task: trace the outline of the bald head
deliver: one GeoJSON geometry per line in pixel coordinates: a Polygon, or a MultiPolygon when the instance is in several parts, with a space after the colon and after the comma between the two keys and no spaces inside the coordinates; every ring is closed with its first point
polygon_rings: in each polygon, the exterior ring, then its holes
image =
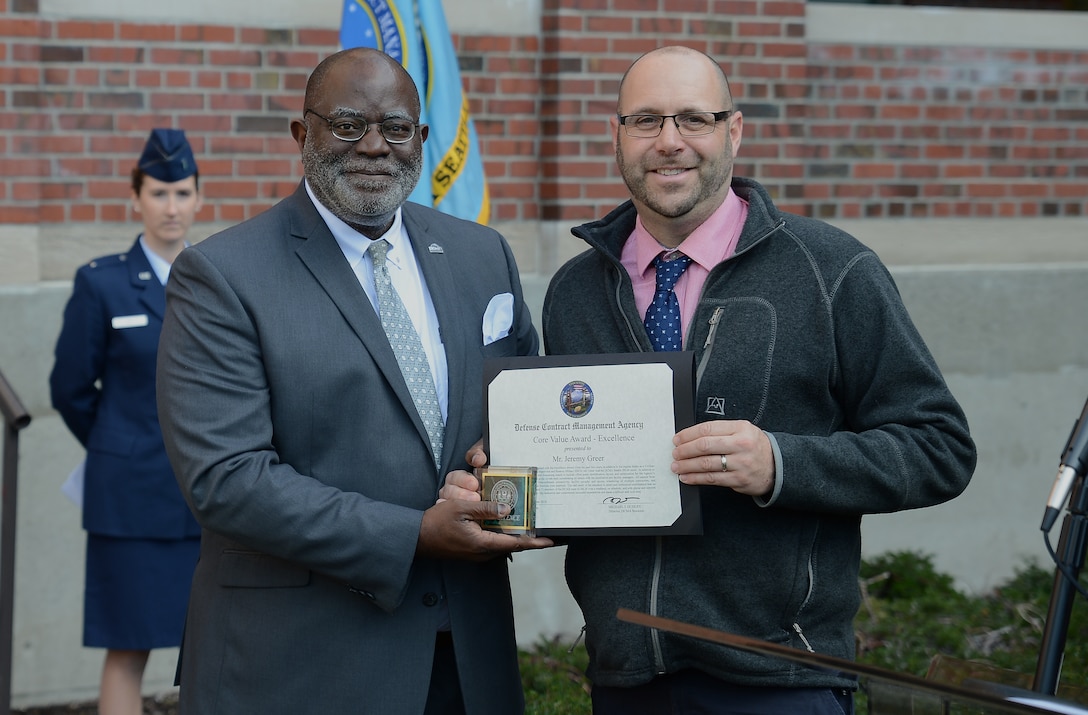
{"type": "Polygon", "coordinates": [[[698,82],[702,84],[706,100],[716,108],[728,108],[733,106],[731,92],[726,74],[715,60],[704,53],[685,46],[665,46],[645,53],[633,62],[621,79],[616,112],[623,114],[639,112],[647,109],[625,105],[628,87],[637,84],[642,91],[648,83],[655,83],[663,89],[672,83],[683,83],[698,82]]]}

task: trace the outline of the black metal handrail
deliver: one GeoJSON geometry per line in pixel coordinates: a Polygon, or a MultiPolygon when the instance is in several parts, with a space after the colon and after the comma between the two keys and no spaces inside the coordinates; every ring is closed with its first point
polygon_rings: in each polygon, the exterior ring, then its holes
{"type": "Polygon", "coordinates": [[[14,577],[18,452],[18,432],[29,425],[31,418],[1,372],[0,374],[0,411],[4,419],[3,458],[0,498],[0,715],[10,715],[12,669],[14,577]]]}

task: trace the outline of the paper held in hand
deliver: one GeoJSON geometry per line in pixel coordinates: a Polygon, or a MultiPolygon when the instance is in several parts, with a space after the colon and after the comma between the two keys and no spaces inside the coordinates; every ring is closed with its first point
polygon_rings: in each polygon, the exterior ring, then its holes
{"type": "MultiPolygon", "coordinates": [[[[681,484],[671,469],[674,432],[693,423],[693,358],[691,353],[669,353],[511,358],[485,361],[485,448],[493,465],[525,465],[536,468],[531,490],[536,510],[525,514],[537,535],[584,534],[702,533],[697,488],[681,484]]],[[[486,486],[482,498],[492,498],[486,486]]]]}

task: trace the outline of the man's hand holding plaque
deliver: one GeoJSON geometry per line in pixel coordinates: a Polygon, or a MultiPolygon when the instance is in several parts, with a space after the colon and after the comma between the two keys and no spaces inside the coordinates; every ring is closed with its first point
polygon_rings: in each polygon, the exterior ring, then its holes
{"type": "Polygon", "coordinates": [[[473,509],[480,515],[479,506],[489,506],[494,508],[483,518],[479,515],[472,518],[471,524],[477,536],[483,537],[484,550],[480,556],[487,557],[489,553],[508,553],[553,547],[555,543],[549,538],[536,537],[527,530],[521,531],[511,528],[508,519],[514,511],[507,500],[489,500],[494,504],[482,505],[481,483],[476,474],[487,470],[487,458],[482,441],[477,441],[466,454],[466,462],[473,467],[473,471],[457,470],[448,473],[440,490],[437,505],[447,502],[469,502],[468,508],[473,509]],[[505,521],[508,528],[500,528],[505,521]],[[500,526],[488,526],[495,523],[500,526]]]}

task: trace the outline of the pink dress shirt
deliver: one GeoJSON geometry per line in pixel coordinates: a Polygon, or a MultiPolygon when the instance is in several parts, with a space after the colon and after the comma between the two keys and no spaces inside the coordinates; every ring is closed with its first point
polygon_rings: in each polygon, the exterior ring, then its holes
{"type": "MultiPolygon", "coordinates": [[[[692,259],[692,263],[680,278],[674,289],[680,305],[682,330],[686,349],[688,329],[707,277],[711,269],[734,254],[740,234],[747,216],[748,204],[731,190],[725,200],[711,216],[685,239],[677,249],[692,259]]],[[[651,264],[655,256],[666,250],[645,228],[640,219],[636,219],[635,228],[630,238],[624,245],[620,257],[623,265],[632,279],[636,304],[640,315],[644,316],[653,298],[656,286],[656,271],[651,264]]]]}

